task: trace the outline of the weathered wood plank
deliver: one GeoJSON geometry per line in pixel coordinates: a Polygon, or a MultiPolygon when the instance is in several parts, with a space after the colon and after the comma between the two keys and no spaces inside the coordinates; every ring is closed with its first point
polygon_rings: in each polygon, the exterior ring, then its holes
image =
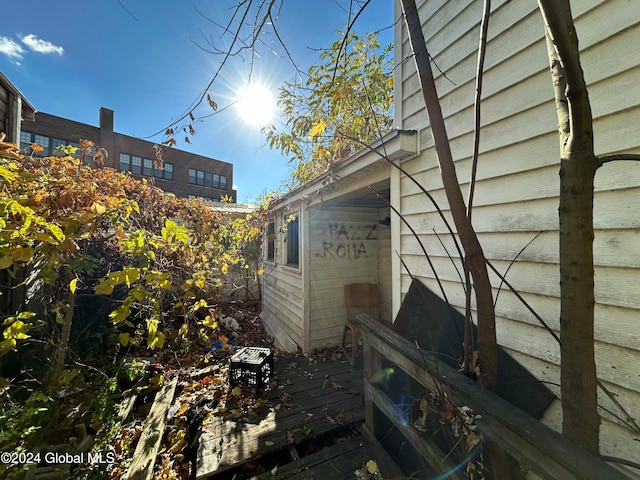
{"type": "Polygon", "coordinates": [[[263,457],[336,430],[340,430],[353,423],[358,424],[364,420],[362,387],[363,383],[362,369],[353,369],[345,361],[329,359],[312,364],[303,358],[277,358],[274,365],[275,377],[278,387],[264,393],[263,399],[268,410],[263,417],[257,416],[248,423],[241,421],[245,416],[237,421],[227,420],[222,417],[209,417],[204,423],[197,457],[196,478],[204,478],[217,472],[227,470],[250,460],[263,457]],[[342,423],[332,423],[328,418],[339,420],[342,414],[342,423]],[[285,393],[289,397],[284,405],[282,397],[285,393]]]}
{"type": "MultiPolygon", "coordinates": [[[[344,416],[343,423],[346,425],[363,421],[362,398],[352,398],[326,406],[327,410],[311,417],[302,412],[289,416],[283,421],[279,420],[276,413],[272,412],[263,423],[244,432],[234,432],[228,435],[207,442],[199,447],[196,478],[201,478],[214,472],[234,467],[239,464],[278,451],[287,445],[290,432],[294,442],[314,438],[342,426],[329,421],[326,417],[330,416],[335,418],[339,414],[344,416]],[[300,429],[303,425],[312,431],[306,436],[300,429]]],[[[206,438],[203,431],[202,439],[206,438]]]]}
{"type": "Polygon", "coordinates": [[[508,442],[517,452],[517,457],[524,465],[543,478],[585,479],[589,478],[626,479],[624,475],[598,458],[539,422],[529,417],[513,406],[480,386],[443,363],[427,352],[418,350],[413,344],[389,329],[380,327],[379,323],[364,315],[359,318],[363,328],[364,341],[417,381],[426,386],[433,386],[437,383],[439,388],[444,388],[455,404],[469,406],[483,417],[483,422],[479,422],[479,427],[484,434],[496,441],[508,442]],[[564,471],[563,476],[557,476],[560,471],[564,471]]]}
{"type": "Polygon", "coordinates": [[[457,472],[456,465],[447,458],[447,454],[441,450],[434,444],[424,439],[412,425],[407,425],[397,420],[403,416],[401,411],[384,393],[369,382],[365,382],[365,394],[367,398],[371,398],[376,407],[380,410],[409,441],[414,448],[425,458],[430,465],[440,472],[446,472],[447,478],[451,478],[457,480],[466,480],[467,477],[457,472]]]}
{"type": "Polygon", "coordinates": [[[178,379],[177,376],[165,383],[156,395],[153,405],[145,422],[143,431],[139,439],[133,456],[133,460],[127,472],[125,480],[150,480],[153,475],[153,470],[157,454],[164,434],[167,412],[172,403],[178,379]]]}
{"type": "Polygon", "coordinates": [[[298,474],[304,472],[311,474],[315,473],[314,467],[318,466],[330,461],[335,458],[347,455],[356,458],[361,458],[363,454],[362,449],[362,440],[360,436],[355,436],[351,438],[289,463],[278,467],[275,474],[268,472],[253,478],[252,480],[283,480],[293,478],[298,474]]]}

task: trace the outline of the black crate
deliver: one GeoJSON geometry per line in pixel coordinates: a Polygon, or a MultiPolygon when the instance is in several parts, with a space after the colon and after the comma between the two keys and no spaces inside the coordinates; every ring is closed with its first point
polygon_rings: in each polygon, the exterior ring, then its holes
{"type": "Polygon", "coordinates": [[[253,387],[269,387],[270,378],[273,371],[273,354],[269,348],[251,347],[244,347],[231,357],[230,376],[230,384],[233,386],[243,383],[253,387]]]}

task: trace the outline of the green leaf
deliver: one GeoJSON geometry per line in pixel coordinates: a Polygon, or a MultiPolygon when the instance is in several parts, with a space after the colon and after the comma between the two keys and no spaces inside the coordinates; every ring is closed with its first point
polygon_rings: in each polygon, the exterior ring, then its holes
{"type": "Polygon", "coordinates": [[[140,277],[140,270],[137,268],[128,268],[124,269],[125,281],[128,287],[130,287],[132,283],[136,282],[140,277]]]}
{"type": "Polygon", "coordinates": [[[53,235],[57,241],[61,242],[64,240],[65,236],[61,228],[56,225],[52,224],[48,224],[47,226],[50,231],[53,235]]]}
{"type": "Polygon", "coordinates": [[[119,341],[123,346],[127,347],[130,341],[130,334],[128,333],[120,333],[119,336],[119,341]]]}
{"type": "Polygon", "coordinates": [[[12,258],[8,255],[3,255],[5,256],[0,257],[0,270],[8,268],[12,266],[14,262],[12,258]]]}
{"type": "Polygon", "coordinates": [[[95,288],[95,293],[99,295],[111,295],[113,291],[114,287],[113,282],[112,284],[110,280],[106,280],[99,283],[98,284],[95,288]]]}
{"type": "Polygon", "coordinates": [[[0,356],[1,356],[7,353],[12,350],[14,350],[17,345],[17,341],[13,338],[12,338],[1,341],[0,342],[0,356]]]}

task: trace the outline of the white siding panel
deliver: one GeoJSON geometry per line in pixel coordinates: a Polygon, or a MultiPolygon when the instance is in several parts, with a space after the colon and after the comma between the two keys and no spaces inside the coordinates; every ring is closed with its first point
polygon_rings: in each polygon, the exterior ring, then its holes
{"type": "MultiPolygon", "coordinates": [[[[473,215],[473,222],[488,259],[502,272],[509,270],[507,278],[551,327],[559,330],[558,213],[559,172],[557,122],[542,21],[535,2],[511,1],[493,5],[486,61],[480,151],[473,215]]],[[[599,378],[612,390],[627,411],[640,421],[640,330],[639,326],[640,242],[640,162],[622,162],[605,165],[596,175],[594,206],[594,258],[596,274],[595,345],[599,378]]],[[[594,118],[595,154],[640,153],[640,56],[636,50],[640,42],[640,17],[628,0],[576,0],[572,3],[594,118]]],[[[418,3],[429,51],[446,77],[432,64],[463,195],[467,195],[472,153],[474,76],[482,2],[450,2],[423,0],[418,3]]],[[[498,340],[535,375],[559,394],[559,349],[557,343],[510,291],[501,285],[497,275],[491,274],[498,319],[498,340]]],[[[426,196],[405,175],[400,175],[399,209],[407,221],[417,231],[428,252],[450,302],[459,310],[464,304],[464,294],[457,272],[447,255],[456,253],[442,219],[426,196]]],[[[402,78],[396,83],[402,104],[396,124],[420,130],[421,155],[402,164],[432,194],[449,220],[450,216],[412,59],[401,66],[402,78]]],[[[602,422],[602,453],[634,460],[640,457],[640,446],[615,405],[600,391],[602,422]]],[[[398,244],[407,267],[433,291],[441,295],[433,272],[409,228],[400,222],[398,244]]],[[[407,291],[412,279],[401,266],[400,297],[407,291]]],[[[405,31],[397,48],[405,58],[409,53],[405,31]]],[[[546,419],[557,429],[561,425],[557,414],[546,419]]]]}
{"type": "Polygon", "coordinates": [[[320,206],[309,208],[310,225],[309,254],[309,321],[310,349],[340,342],[345,321],[344,296],[343,285],[350,283],[366,282],[371,283],[379,283],[380,276],[379,263],[380,265],[378,211],[374,208],[341,208],[320,206]]]}

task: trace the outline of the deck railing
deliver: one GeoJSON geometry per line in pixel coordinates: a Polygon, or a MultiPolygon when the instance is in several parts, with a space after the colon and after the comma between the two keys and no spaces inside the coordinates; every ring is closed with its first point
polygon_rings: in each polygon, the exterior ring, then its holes
{"type": "Polygon", "coordinates": [[[384,375],[383,359],[391,363],[394,370],[399,369],[428,390],[446,392],[448,399],[456,406],[467,406],[482,417],[474,422],[490,444],[506,453],[524,469],[532,472],[542,479],[584,480],[589,479],[629,479],[623,473],[528,415],[460,373],[367,315],[362,313],[357,317],[360,322],[363,342],[365,405],[365,420],[369,429],[376,434],[376,410],[384,414],[431,466],[443,472],[450,472],[447,478],[463,479],[468,477],[459,471],[459,467],[411,423],[406,421],[406,416],[380,385],[379,378],[384,375]]]}

